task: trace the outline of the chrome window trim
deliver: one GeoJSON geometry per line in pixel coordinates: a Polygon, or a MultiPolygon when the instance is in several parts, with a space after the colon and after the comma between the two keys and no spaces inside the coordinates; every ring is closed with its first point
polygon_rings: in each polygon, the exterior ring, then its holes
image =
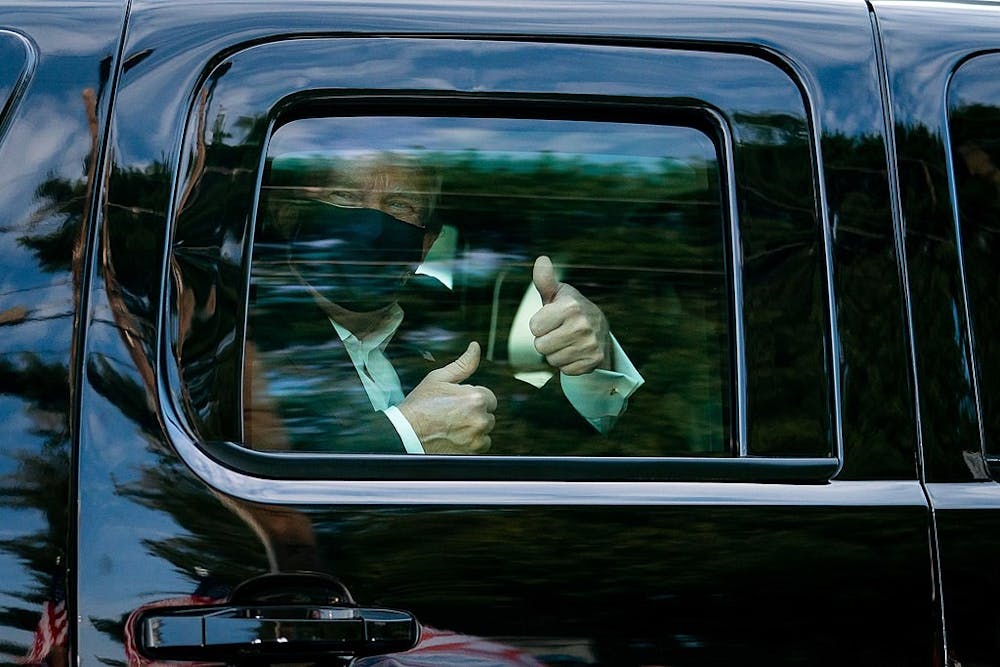
{"type": "Polygon", "coordinates": [[[164,424],[179,454],[196,476],[212,487],[232,497],[254,502],[301,505],[314,504],[337,505],[478,505],[493,506],[516,505],[618,506],[719,505],[756,506],[892,506],[927,507],[927,498],[919,481],[836,481],[812,484],[762,483],[721,481],[701,482],[613,481],[514,481],[390,480],[296,480],[255,477],[222,465],[206,454],[175,420],[164,424]]]}
{"type": "Polygon", "coordinates": [[[991,510],[1000,509],[1000,484],[990,481],[979,482],[941,483],[929,483],[925,484],[933,511],[946,510],[955,510],[978,509],[991,510]]]}

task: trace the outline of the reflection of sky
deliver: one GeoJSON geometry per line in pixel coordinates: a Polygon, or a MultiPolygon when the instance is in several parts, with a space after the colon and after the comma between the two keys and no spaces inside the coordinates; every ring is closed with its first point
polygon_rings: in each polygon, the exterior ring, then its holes
{"type": "Polygon", "coordinates": [[[6,355],[14,355],[21,352],[28,351],[39,356],[53,355],[54,359],[63,362],[69,350],[72,336],[72,304],[69,289],[65,284],[56,283],[51,289],[30,290],[14,294],[0,299],[0,312],[9,308],[23,307],[27,308],[26,319],[15,325],[4,326],[0,331],[3,339],[2,352],[6,355]]]}
{"type": "MultiPolygon", "coordinates": [[[[263,116],[280,98],[309,90],[404,90],[543,93],[547,94],[704,99],[730,113],[761,114],[777,112],[801,113],[803,99],[790,78],[773,65],[753,57],[724,53],[708,54],[686,51],[657,52],[651,49],[617,48],[573,45],[407,39],[378,40],[378,49],[367,39],[340,39],[336,40],[288,40],[245,50],[233,58],[233,67],[219,79],[212,95],[207,126],[213,129],[217,122],[235,145],[246,137],[245,128],[238,125],[242,119],[263,116]],[[703,76],[706,71],[714,72],[711,81],[703,76]]],[[[421,135],[411,135],[413,143],[444,148],[447,142],[465,148],[484,140],[483,136],[460,138],[454,128],[425,126],[421,135]],[[444,141],[429,129],[446,132],[452,136],[444,141]]],[[[590,139],[595,151],[615,150],[611,144],[639,136],[617,125],[615,135],[604,138],[603,146],[590,139]]],[[[552,145],[542,150],[566,150],[566,145],[552,145]]],[[[469,123],[463,123],[462,132],[475,128],[469,123]]],[[[146,99],[159,99],[151,90],[146,99]]],[[[665,151],[676,155],[681,148],[665,151]]],[[[162,109],[149,112],[160,116],[162,109]]],[[[149,134],[145,125],[140,134],[149,134]]]]}
{"type": "MultiPolygon", "coordinates": [[[[0,395],[0,421],[4,426],[4,432],[17,434],[16,444],[8,442],[0,452],[0,479],[6,479],[11,475],[15,475],[23,468],[18,454],[33,455],[43,450],[47,434],[36,432],[40,424],[28,413],[31,409],[22,399],[0,395]]],[[[36,584],[46,585],[34,580],[30,568],[15,555],[0,551],[0,570],[4,575],[4,580],[0,587],[0,607],[22,608],[34,612],[40,612],[40,606],[18,598],[11,594],[34,593],[36,584]]],[[[0,524],[0,543],[7,543],[30,536],[47,533],[49,528],[46,516],[41,510],[33,507],[16,508],[6,505],[0,511],[4,520],[0,524]]],[[[2,638],[7,641],[21,642],[26,645],[31,642],[31,633],[26,631],[15,631],[9,625],[3,628],[2,638]]],[[[11,493],[16,501],[19,484],[11,484],[5,487],[5,491],[11,493]]],[[[54,564],[57,553],[48,554],[54,564]]]]}
{"type": "MultiPolygon", "coordinates": [[[[122,419],[120,412],[101,397],[91,395],[88,403],[89,411],[82,429],[84,433],[79,477],[87,482],[79,488],[82,513],[79,522],[81,612],[87,627],[87,618],[117,620],[131,611],[138,599],[146,602],[190,594],[194,587],[192,580],[177,573],[172,565],[151,555],[144,544],[185,534],[168,512],[152,510],[119,493],[119,485],[136,485],[144,469],[156,460],[147,447],[149,439],[132,424],[122,419]]],[[[122,658],[122,644],[111,640],[102,633],[92,632],[88,637],[91,654],[122,658]]],[[[115,363],[109,359],[115,371],[127,373],[128,362],[115,363]]]]}
{"type": "Polygon", "coordinates": [[[269,147],[270,156],[314,154],[326,151],[340,153],[398,150],[463,151],[476,150],[480,155],[499,154],[514,157],[546,153],[583,156],[590,160],[602,162],[625,161],[659,165],[663,157],[712,159],[714,152],[711,141],[703,134],[690,128],[582,121],[484,118],[356,117],[304,119],[282,127],[275,134],[269,147]]]}
{"type": "MultiPolygon", "coordinates": [[[[134,109],[117,118],[126,139],[120,147],[128,155],[134,148],[146,153],[141,161],[174,154],[178,113],[188,99],[197,73],[217,50],[209,41],[211,21],[223,21],[235,41],[261,35],[262,25],[287,34],[312,33],[331,25],[346,33],[467,30],[471,33],[627,35],[762,44],[787,55],[807,79],[806,86],[824,111],[821,121],[826,131],[871,133],[881,129],[881,112],[874,70],[870,26],[866,8],[818,3],[758,6],[695,4],[629,3],[608,14],[604,5],[572,4],[546,10],[527,3],[463,5],[461,12],[439,3],[436,7],[393,1],[389,2],[339,3],[335,7],[309,3],[256,7],[253,14],[234,14],[228,4],[210,7],[198,3],[188,28],[174,32],[170,58],[162,49],[123,78],[123,108],[134,109]]],[[[233,68],[221,78],[209,121],[224,113],[226,128],[238,140],[242,133],[233,125],[237,118],[265,114],[283,95],[319,89],[405,89],[489,91],[523,91],[701,97],[729,111],[757,112],[787,108],[798,95],[788,77],[768,62],[732,53],[702,54],[672,50],[639,49],[491,41],[350,38],[340,39],[285,40],[248,49],[232,57],[233,68]]],[[[155,46],[150,35],[138,32],[131,36],[127,54],[155,46]]],[[[153,4],[140,10],[152,14],[164,11],[153,4]]],[[[172,2],[171,17],[184,16],[172,2]]]]}
{"type": "Polygon", "coordinates": [[[39,183],[45,180],[46,174],[70,175],[70,179],[83,179],[85,175],[83,161],[90,150],[90,138],[86,131],[86,114],[77,89],[68,93],[66,100],[52,97],[34,101],[31,114],[24,116],[8,134],[0,146],[0,165],[6,165],[2,172],[4,187],[0,189],[0,220],[7,221],[11,215],[28,213],[38,205],[35,190],[39,183]]]}
{"type": "Polygon", "coordinates": [[[949,90],[949,105],[953,107],[966,105],[981,104],[1000,106],[1000,82],[997,78],[997,74],[1000,70],[1000,55],[993,54],[974,58],[960,67],[950,85],[949,90]]]}
{"type": "Polygon", "coordinates": [[[0,30],[0,109],[5,106],[8,98],[18,80],[22,74],[28,61],[24,44],[18,37],[0,30]]]}
{"type": "MultiPolygon", "coordinates": [[[[892,55],[889,65],[897,122],[908,126],[925,125],[935,131],[944,117],[942,100],[948,80],[956,63],[968,54],[996,47],[996,36],[1000,23],[995,3],[887,3],[878,8],[887,51],[892,55]]],[[[978,68],[979,62],[988,65],[993,56],[980,56],[959,67],[959,75],[967,68],[978,68]]],[[[996,80],[995,67],[979,69],[984,73],[984,82],[996,80]]]]}

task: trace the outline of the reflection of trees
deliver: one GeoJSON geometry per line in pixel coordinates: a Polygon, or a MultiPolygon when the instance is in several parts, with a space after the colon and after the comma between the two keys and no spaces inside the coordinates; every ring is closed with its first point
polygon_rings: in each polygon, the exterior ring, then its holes
{"type": "MultiPolygon", "coordinates": [[[[36,628],[43,602],[51,595],[54,579],[64,577],[64,565],[72,504],[70,489],[71,460],[70,449],[71,397],[73,353],[68,349],[50,355],[33,349],[19,351],[0,345],[0,397],[12,397],[21,404],[21,414],[31,422],[22,434],[35,437],[40,444],[33,448],[26,444],[5,453],[17,463],[13,472],[0,480],[0,506],[15,511],[36,511],[41,517],[33,522],[35,530],[0,542],[0,550],[18,560],[30,575],[32,583],[7,593],[25,605],[0,608],[0,625],[31,632],[36,628]]],[[[96,153],[97,95],[92,89],[85,89],[82,94],[92,142],[86,180],[74,181],[52,178],[39,185],[35,195],[42,202],[17,240],[19,246],[30,252],[39,271],[70,277],[66,291],[56,291],[47,305],[64,309],[54,317],[66,321],[65,332],[76,315],[70,310],[77,304],[81,286],[83,234],[96,153]]],[[[38,304],[28,301],[0,312],[0,326],[28,326],[43,317],[33,310],[38,304]]],[[[0,644],[0,651],[16,656],[24,656],[29,647],[5,643],[0,644]]],[[[57,663],[66,658],[60,648],[51,657],[57,663]]]]}
{"type": "MultiPolygon", "coordinates": [[[[128,216],[132,222],[103,227],[112,232],[100,239],[99,269],[106,282],[115,325],[134,346],[129,348],[140,374],[110,357],[94,356],[86,372],[90,384],[128,420],[142,428],[153,461],[136,480],[120,485],[119,494],[153,510],[166,512],[179,527],[171,537],[144,543],[149,554],[164,559],[192,581],[190,593],[197,583],[196,569],[204,568],[230,585],[268,569],[267,556],[262,552],[260,538],[245,523],[254,521],[267,532],[268,511],[228,507],[194,481],[172,451],[164,449],[158,419],[149,402],[152,392],[149,363],[153,350],[141,342],[154,339],[155,303],[148,298],[159,291],[159,277],[148,262],[159,255],[164,231],[162,216],[170,183],[169,169],[160,161],[144,169],[114,170],[111,177],[115,199],[108,203],[108,217],[128,216]],[[243,512],[243,521],[232,510],[243,512]]],[[[5,349],[0,357],[0,397],[13,397],[22,403],[21,413],[31,422],[24,434],[36,437],[41,444],[9,452],[15,471],[0,481],[0,508],[38,512],[37,529],[0,542],[0,551],[21,561],[33,582],[6,593],[24,604],[0,608],[0,624],[31,633],[37,625],[41,606],[49,594],[57,558],[65,553],[70,499],[70,373],[65,359],[54,360],[31,351],[17,352],[5,349]]],[[[47,272],[72,274],[75,286],[79,282],[80,237],[88,195],[86,182],[52,178],[38,187],[37,195],[45,201],[28,232],[17,240],[33,253],[37,265],[47,272]]],[[[116,619],[90,619],[99,630],[121,642],[124,617],[116,619]]],[[[0,322],[4,328],[32,320],[32,311],[26,308],[0,322]]],[[[5,643],[0,650],[13,656],[23,655],[28,647],[5,643]]],[[[286,552],[276,557],[294,561],[286,552]]]]}
{"type": "MultiPolygon", "coordinates": [[[[142,170],[116,170],[111,177],[112,200],[108,202],[108,219],[102,239],[101,270],[116,321],[139,375],[109,358],[94,357],[86,371],[93,388],[119,410],[124,418],[141,428],[154,463],[144,467],[137,478],[117,488],[119,494],[155,511],[169,514],[178,527],[171,537],[143,542],[149,554],[166,559],[178,573],[192,580],[190,593],[195,589],[198,569],[232,576],[231,584],[257,572],[252,538],[233,514],[194,480],[171,450],[164,448],[162,431],[150,400],[155,394],[152,370],[155,305],[147,296],[159,290],[160,275],[149,270],[148,259],[159,255],[163,240],[163,217],[170,180],[169,169],[159,161],[142,170]]],[[[123,641],[123,624],[127,614],[118,619],[91,619],[95,626],[118,641],[123,641]]]]}
{"type": "MultiPolygon", "coordinates": [[[[138,594],[158,593],[161,599],[192,594],[208,572],[225,589],[268,569],[267,557],[262,553],[260,540],[234,512],[190,473],[172,450],[165,448],[158,421],[147,403],[148,389],[138,383],[131,372],[105,359],[96,359],[87,370],[88,377],[95,390],[117,408],[128,421],[142,428],[149,460],[130,481],[116,485],[116,494],[160,514],[157,520],[163,527],[173,523],[168,536],[156,539],[143,539],[141,545],[149,555],[169,563],[177,574],[191,583],[188,589],[163,592],[139,589],[138,594]]],[[[117,642],[124,643],[124,626],[129,610],[117,618],[88,618],[95,628],[117,642]]],[[[102,664],[125,665],[124,661],[99,657],[102,664]]]]}
{"type": "MultiPolygon", "coordinates": [[[[33,584],[7,594],[23,602],[22,606],[0,608],[0,624],[31,632],[37,625],[42,604],[49,594],[53,576],[62,576],[57,567],[57,558],[65,552],[65,541],[68,529],[69,475],[70,468],[68,415],[69,385],[66,367],[61,363],[48,363],[36,354],[25,353],[0,357],[0,396],[16,396],[25,404],[24,414],[34,423],[26,432],[42,441],[40,447],[32,450],[25,448],[10,453],[16,463],[15,471],[0,481],[0,505],[6,511],[33,510],[43,517],[34,523],[37,529],[0,542],[0,550],[21,562],[31,574],[33,584]]],[[[0,643],[0,651],[17,656],[26,654],[27,646],[0,643]]]]}
{"type": "Polygon", "coordinates": [[[916,440],[907,337],[888,187],[884,142],[879,136],[856,137],[829,134],[823,138],[824,160],[828,166],[827,195],[834,235],[834,272],[841,357],[841,384],[845,453],[844,477],[908,478],[913,475],[916,440]]]}
{"type": "MultiPolygon", "coordinates": [[[[913,308],[914,336],[917,348],[916,362],[921,380],[921,419],[925,460],[939,481],[967,479],[970,473],[968,462],[978,460],[979,433],[971,382],[971,361],[968,356],[969,333],[963,323],[965,308],[947,174],[944,167],[945,148],[940,137],[922,126],[896,128],[900,157],[900,178],[906,226],[906,243],[913,308]],[[970,452],[971,458],[962,457],[962,452],[970,452]]],[[[982,475],[983,471],[973,466],[972,475],[982,475]]],[[[994,261],[989,259],[991,274],[994,261]]],[[[983,136],[992,136],[991,130],[983,136]]]]}

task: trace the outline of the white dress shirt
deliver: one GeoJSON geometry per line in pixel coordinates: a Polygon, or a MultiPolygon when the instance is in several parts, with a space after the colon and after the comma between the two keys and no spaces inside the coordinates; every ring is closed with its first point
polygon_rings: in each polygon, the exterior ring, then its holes
{"type": "MultiPolygon", "coordinates": [[[[416,454],[425,453],[419,438],[398,407],[404,398],[398,375],[385,354],[385,349],[403,321],[403,309],[395,303],[381,325],[360,338],[331,318],[330,322],[344,345],[375,411],[382,411],[393,425],[400,437],[407,453],[416,454]]],[[[596,370],[585,375],[575,376],[559,375],[563,390],[572,407],[601,433],[607,433],[618,416],[624,412],[628,398],[644,381],[612,335],[613,351],[613,370],[596,370]]]]}

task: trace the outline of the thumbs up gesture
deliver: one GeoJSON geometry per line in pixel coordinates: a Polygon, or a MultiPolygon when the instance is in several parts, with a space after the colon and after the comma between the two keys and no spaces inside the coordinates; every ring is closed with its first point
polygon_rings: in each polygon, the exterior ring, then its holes
{"type": "Polygon", "coordinates": [[[534,345],[536,350],[546,358],[547,363],[568,375],[582,375],[599,368],[610,368],[611,364],[609,324],[602,311],[597,306],[569,284],[559,282],[556,278],[551,260],[544,255],[536,259],[533,269],[533,282],[541,297],[544,306],[530,318],[529,327],[535,338],[534,345]]]}
{"type": "Polygon", "coordinates": [[[490,434],[495,422],[493,413],[497,405],[496,396],[486,387],[461,384],[478,369],[481,353],[479,343],[472,342],[463,354],[449,364],[428,373],[424,378],[406,397],[398,407],[418,436],[426,454],[475,454],[487,451],[491,444],[490,434]]]}

